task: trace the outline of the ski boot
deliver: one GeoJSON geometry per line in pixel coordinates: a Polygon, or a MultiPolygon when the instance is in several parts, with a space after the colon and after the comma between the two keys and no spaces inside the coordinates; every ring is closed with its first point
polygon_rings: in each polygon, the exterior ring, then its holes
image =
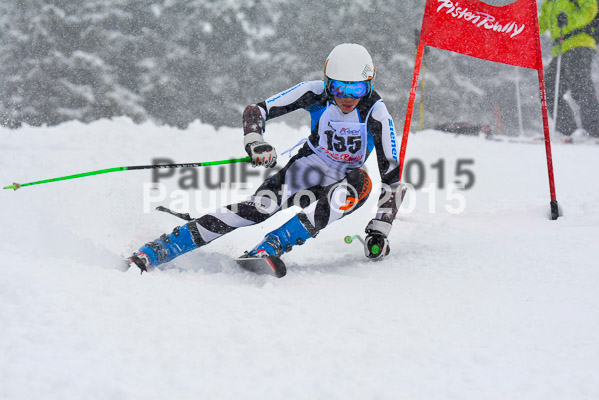
{"type": "Polygon", "coordinates": [[[168,235],[164,234],[157,239],[144,245],[135,253],[127,259],[130,266],[134,265],[138,267],[142,273],[161,264],[168,262],[181,255],[199,247],[194,240],[187,224],[174,229],[172,233],[168,235]]]}
{"type": "Polygon", "coordinates": [[[270,274],[280,278],[286,274],[286,267],[280,257],[283,254],[290,251],[294,245],[302,245],[308,239],[317,235],[316,231],[303,213],[299,213],[279,228],[267,234],[263,240],[253,249],[246,253],[237,260],[238,264],[243,268],[261,274],[270,274]]]}
{"type": "Polygon", "coordinates": [[[248,252],[249,257],[266,257],[270,255],[274,255],[278,257],[287,252],[291,251],[294,245],[302,245],[308,239],[317,235],[312,225],[304,214],[300,213],[292,218],[279,228],[267,234],[263,240],[253,249],[248,252]]]}

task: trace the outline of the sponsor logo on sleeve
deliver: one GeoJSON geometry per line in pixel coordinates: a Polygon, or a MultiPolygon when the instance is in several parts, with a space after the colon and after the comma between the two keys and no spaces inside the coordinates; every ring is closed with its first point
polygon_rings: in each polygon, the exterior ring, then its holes
{"type": "Polygon", "coordinates": [[[398,160],[397,143],[396,136],[392,119],[390,117],[388,120],[390,132],[391,152],[394,160],[397,162],[400,160],[398,160]]]}
{"type": "Polygon", "coordinates": [[[301,82],[295,86],[285,91],[274,96],[269,99],[267,99],[266,104],[271,103],[283,97],[301,86],[307,83],[308,82],[301,82]]]}

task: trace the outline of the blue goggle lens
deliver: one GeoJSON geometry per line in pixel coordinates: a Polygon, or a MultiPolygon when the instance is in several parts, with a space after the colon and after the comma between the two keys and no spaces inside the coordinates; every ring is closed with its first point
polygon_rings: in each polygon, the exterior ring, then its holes
{"type": "Polygon", "coordinates": [[[341,81],[331,80],[329,84],[329,89],[332,95],[336,97],[342,98],[349,97],[356,99],[362,98],[368,94],[369,90],[369,83],[364,81],[360,82],[345,82],[341,81]]]}

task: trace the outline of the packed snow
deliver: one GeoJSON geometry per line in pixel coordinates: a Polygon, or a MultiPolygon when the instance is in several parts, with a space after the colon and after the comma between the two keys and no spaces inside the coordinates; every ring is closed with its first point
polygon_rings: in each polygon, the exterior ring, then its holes
{"type": "MultiPolygon", "coordinates": [[[[425,173],[420,189],[409,191],[390,235],[391,253],[382,263],[366,260],[360,243],[344,244],[345,235],[362,234],[376,207],[377,189],[361,209],[322,231],[319,236],[284,256],[289,275],[281,279],[251,274],[238,268],[232,259],[249,249],[298,210],[284,210],[260,225],[243,228],[147,274],[122,269],[122,257],[184,222],[154,209],[159,204],[198,216],[202,211],[244,198],[265,176],[261,169],[244,186],[227,184],[253,169],[244,165],[178,170],[152,190],[152,171],[125,171],[1,191],[2,228],[0,239],[0,398],[5,399],[488,399],[598,399],[599,338],[599,145],[553,143],[557,198],[563,215],[556,222],[549,219],[549,188],[544,147],[540,144],[516,143],[427,131],[410,135],[406,160],[412,160],[410,178],[414,183],[425,173]],[[468,189],[455,189],[454,180],[473,185],[468,189]],[[222,172],[226,186],[215,190],[222,172]]],[[[113,167],[151,164],[154,159],[167,158],[179,163],[244,157],[240,129],[216,128],[197,122],[182,130],[119,118],[91,123],[68,122],[55,127],[0,129],[0,183],[4,186],[113,167]]],[[[308,135],[308,127],[297,129],[278,122],[267,126],[266,137],[281,153],[308,135]]],[[[380,182],[374,155],[366,166],[374,182],[380,182]]]]}

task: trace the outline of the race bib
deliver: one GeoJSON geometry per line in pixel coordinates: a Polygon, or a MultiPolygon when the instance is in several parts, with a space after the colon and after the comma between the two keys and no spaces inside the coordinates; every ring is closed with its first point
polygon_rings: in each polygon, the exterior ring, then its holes
{"type": "MultiPolygon", "coordinates": [[[[344,121],[338,121],[339,117],[333,117],[330,111],[331,107],[329,104],[319,121],[319,127],[318,131],[319,137],[317,147],[310,140],[306,141],[310,148],[322,159],[330,165],[334,167],[358,168],[362,166],[366,160],[368,144],[367,143],[367,126],[366,122],[344,121]]],[[[374,106],[369,111],[364,121],[368,121],[374,106]]]]}
{"type": "Polygon", "coordinates": [[[350,167],[358,167],[362,165],[365,158],[367,145],[366,142],[366,124],[354,122],[340,122],[328,121],[320,135],[319,146],[318,150],[329,160],[334,162],[346,164],[350,167]]]}

